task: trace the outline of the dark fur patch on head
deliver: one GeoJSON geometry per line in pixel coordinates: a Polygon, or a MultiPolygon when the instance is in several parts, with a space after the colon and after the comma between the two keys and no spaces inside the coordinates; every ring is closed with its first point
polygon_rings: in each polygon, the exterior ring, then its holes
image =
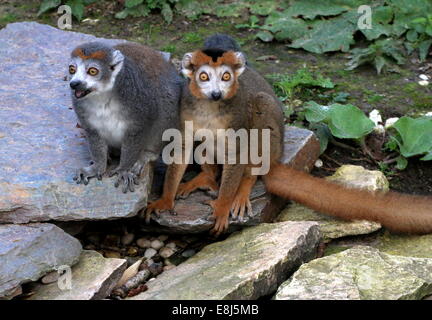
{"type": "Polygon", "coordinates": [[[203,53],[210,57],[211,57],[213,62],[217,62],[218,58],[223,56],[223,55],[226,51],[221,49],[215,48],[210,48],[208,49],[202,50],[203,53]]]}
{"type": "Polygon", "coordinates": [[[111,59],[111,55],[112,49],[111,47],[103,43],[99,42],[91,42],[80,45],[72,51],[72,57],[78,57],[84,60],[93,59],[102,61],[107,62],[111,59]]]}

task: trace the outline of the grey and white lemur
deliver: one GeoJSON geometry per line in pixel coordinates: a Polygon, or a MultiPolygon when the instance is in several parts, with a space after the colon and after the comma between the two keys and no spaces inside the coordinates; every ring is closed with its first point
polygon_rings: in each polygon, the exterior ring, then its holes
{"type": "Polygon", "coordinates": [[[78,169],[73,179],[78,183],[88,184],[89,178],[96,177],[100,180],[106,171],[110,151],[120,152],[120,161],[118,167],[109,172],[109,176],[118,175],[115,184],[116,188],[122,183],[122,192],[134,191],[134,185],[138,183],[138,178],[145,163],[157,159],[163,146],[162,134],[166,129],[179,127],[179,104],[181,93],[182,80],[172,64],[164,59],[162,54],[148,47],[133,43],[127,43],[111,46],[98,42],[91,42],[80,45],[72,51],[69,69],[73,106],[81,126],[86,133],[92,160],[89,166],[78,169]]]}

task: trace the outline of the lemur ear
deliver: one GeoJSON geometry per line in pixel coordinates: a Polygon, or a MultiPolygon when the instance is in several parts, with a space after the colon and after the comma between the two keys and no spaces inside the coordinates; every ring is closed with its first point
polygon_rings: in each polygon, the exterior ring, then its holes
{"type": "Polygon", "coordinates": [[[114,50],[112,56],[111,68],[112,70],[116,69],[117,66],[121,66],[124,60],[124,57],[122,53],[118,50],[114,50]]]}
{"type": "Polygon", "coordinates": [[[237,64],[233,67],[235,67],[235,72],[237,77],[238,77],[244,72],[246,64],[246,59],[245,55],[241,52],[240,53],[239,51],[234,53],[237,59],[237,64]]]}
{"type": "Polygon", "coordinates": [[[189,52],[191,53],[186,53],[183,58],[181,64],[182,69],[181,70],[182,74],[189,78],[192,78],[193,74],[193,65],[191,61],[192,59],[193,53],[189,52]]]}

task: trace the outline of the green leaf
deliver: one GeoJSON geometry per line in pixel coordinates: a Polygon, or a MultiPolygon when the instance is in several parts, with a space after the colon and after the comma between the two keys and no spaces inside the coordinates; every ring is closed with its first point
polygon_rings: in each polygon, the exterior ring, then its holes
{"type": "Polygon", "coordinates": [[[66,5],[69,5],[71,8],[73,16],[79,21],[81,21],[84,14],[84,10],[85,8],[83,3],[82,0],[70,0],[66,2],[66,5]]]}
{"type": "Polygon", "coordinates": [[[256,34],[256,38],[257,38],[264,42],[271,42],[274,38],[274,37],[270,32],[263,30],[265,31],[261,31],[256,34]]]}
{"type": "Polygon", "coordinates": [[[144,0],[126,0],[125,3],[125,7],[128,8],[132,8],[138,5],[143,3],[144,0]]]}
{"type": "Polygon", "coordinates": [[[321,122],[327,119],[329,115],[331,109],[327,106],[320,105],[313,101],[310,101],[305,104],[305,117],[307,121],[314,123],[321,122]]]}
{"type": "Polygon", "coordinates": [[[419,159],[423,161],[428,161],[432,160],[432,151],[430,152],[423,157],[419,159]]]}
{"type": "Polygon", "coordinates": [[[406,168],[408,164],[408,160],[404,157],[403,156],[399,156],[397,159],[397,161],[396,168],[400,170],[404,170],[406,168]]]}
{"type": "Polygon", "coordinates": [[[350,104],[344,105],[338,104],[334,104],[330,106],[330,111],[328,123],[331,133],[335,136],[339,138],[343,138],[358,139],[370,133],[373,129],[375,125],[360,109],[350,104]]]}
{"type": "Polygon", "coordinates": [[[425,154],[432,152],[432,118],[428,117],[416,118],[406,117],[406,116],[399,119],[393,126],[397,130],[398,134],[395,138],[399,146],[400,152],[404,157],[408,157],[425,154]]]}
{"type": "Polygon", "coordinates": [[[432,43],[432,38],[431,40],[427,40],[423,41],[419,44],[419,57],[421,61],[425,61],[429,52],[429,48],[431,47],[432,43]]]}
{"type": "Polygon", "coordinates": [[[162,8],[161,13],[165,21],[169,24],[172,22],[173,18],[173,13],[171,8],[168,3],[165,3],[162,8]]]}
{"type": "Polygon", "coordinates": [[[407,32],[406,37],[408,41],[413,42],[417,40],[418,38],[418,33],[414,30],[412,29],[407,32]]]}
{"type": "Polygon", "coordinates": [[[392,31],[392,27],[390,23],[393,18],[393,9],[388,6],[380,6],[372,8],[372,29],[359,29],[365,36],[369,40],[373,40],[378,38],[383,35],[389,36],[392,31]]]}
{"type": "Polygon", "coordinates": [[[41,4],[38,12],[37,15],[38,16],[54,8],[56,8],[61,4],[61,0],[43,0],[41,4]]]}
{"type": "Polygon", "coordinates": [[[275,11],[279,4],[275,1],[259,1],[259,0],[255,3],[251,4],[249,9],[252,14],[255,14],[265,16],[269,15],[271,12],[275,11]]]}
{"type": "Polygon", "coordinates": [[[331,133],[327,125],[326,125],[322,123],[311,123],[309,127],[309,129],[313,130],[317,137],[319,141],[320,145],[320,154],[324,153],[327,148],[329,140],[331,139],[331,133]]]}

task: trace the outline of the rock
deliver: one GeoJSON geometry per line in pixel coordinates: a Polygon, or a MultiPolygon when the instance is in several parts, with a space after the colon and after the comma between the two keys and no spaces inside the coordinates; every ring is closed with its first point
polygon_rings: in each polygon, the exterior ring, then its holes
{"type": "Polygon", "coordinates": [[[335,300],[345,299],[366,300],[373,300],[420,299],[432,293],[432,259],[396,256],[383,253],[373,247],[359,246],[326,257],[314,260],[301,266],[292,277],[281,285],[275,296],[275,300],[290,300],[294,299],[309,300],[324,300],[328,299],[335,300]]]}
{"type": "Polygon", "coordinates": [[[168,258],[174,254],[174,253],[173,249],[166,247],[165,247],[161,249],[159,253],[162,258],[168,258]]]}
{"type": "Polygon", "coordinates": [[[168,242],[170,243],[166,244],[166,247],[170,248],[174,250],[176,250],[176,246],[175,242],[168,242]]]}
{"type": "MultiPolygon", "coordinates": [[[[168,214],[152,215],[152,224],[147,224],[142,226],[142,231],[147,232],[179,233],[182,234],[199,233],[209,231],[212,227],[214,223],[206,219],[211,215],[212,209],[204,203],[212,198],[204,191],[198,191],[193,193],[186,199],[180,199],[176,200],[174,209],[177,215],[168,214]]],[[[300,170],[310,170],[318,157],[320,148],[319,143],[313,132],[305,129],[287,126],[285,130],[285,143],[282,161],[286,165],[294,167],[300,170]]],[[[243,222],[236,220],[230,220],[229,233],[237,230],[245,226],[251,226],[259,224],[263,222],[271,222],[287,204],[287,200],[268,194],[267,194],[263,183],[260,179],[256,184],[251,194],[251,201],[253,212],[250,217],[245,217],[243,222]]],[[[153,195],[152,199],[158,198],[153,195]]]]}
{"type": "Polygon", "coordinates": [[[146,167],[142,175],[142,181],[134,193],[124,194],[114,186],[115,177],[109,178],[105,175],[102,181],[93,178],[88,186],[77,185],[72,179],[76,169],[89,164],[90,158],[86,140],[77,125],[76,115],[71,108],[70,90],[68,84],[64,79],[67,74],[67,66],[71,50],[82,42],[98,40],[113,44],[121,41],[100,39],[93,36],[62,30],[34,22],[10,23],[0,31],[0,68],[8,72],[0,72],[0,119],[0,132],[5,135],[0,141],[0,150],[9,150],[0,157],[0,223],[27,223],[31,221],[45,221],[104,220],[134,216],[147,202],[148,186],[151,180],[150,167],[146,167]]]}
{"type": "Polygon", "coordinates": [[[144,256],[145,258],[150,259],[157,254],[157,251],[156,250],[152,248],[147,248],[144,254],[144,256]]]}
{"type": "Polygon", "coordinates": [[[119,252],[113,251],[104,251],[104,257],[109,258],[114,258],[118,259],[121,258],[121,254],[119,252]]]}
{"type": "MultiPolygon", "coordinates": [[[[294,203],[287,206],[276,220],[281,221],[317,221],[320,225],[324,241],[329,241],[329,240],[351,235],[367,234],[379,230],[381,227],[380,223],[368,221],[346,221],[316,212],[297,203],[294,203]]],[[[331,181],[344,184],[351,187],[362,188],[372,191],[379,190],[388,191],[389,187],[388,181],[382,172],[367,170],[360,166],[344,165],[339,168],[333,176],[326,178],[331,181]]]]}
{"type": "Polygon", "coordinates": [[[173,265],[167,265],[163,267],[163,271],[167,271],[175,268],[177,266],[173,265]]]}
{"type": "Polygon", "coordinates": [[[54,282],[58,281],[59,277],[60,276],[58,271],[53,271],[42,277],[41,282],[41,283],[46,284],[54,283],[54,282]]]}
{"type": "Polygon", "coordinates": [[[136,243],[140,248],[150,248],[151,246],[151,241],[146,238],[141,238],[137,240],[136,243]]]}
{"type": "Polygon", "coordinates": [[[392,234],[387,231],[378,237],[378,243],[376,246],[379,250],[388,254],[402,256],[424,258],[432,258],[432,234],[422,235],[404,235],[392,234]]]}
{"type": "Polygon", "coordinates": [[[182,256],[186,258],[189,258],[193,256],[194,254],[195,256],[196,251],[193,249],[187,249],[189,250],[184,250],[186,251],[182,252],[182,256]]]}
{"type": "Polygon", "coordinates": [[[133,233],[126,233],[126,234],[122,236],[121,241],[122,245],[126,246],[130,245],[133,241],[135,236],[133,233]]]}
{"type": "Polygon", "coordinates": [[[55,270],[64,265],[71,266],[77,262],[82,250],[80,242],[53,224],[41,223],[34,223],[26,225],[0,225],[0,262],[0,298],[11,294],[14,289],[21,284],[28,282],[37,280],[49,272],[55,270]]]}
{"type": "Polygon", "coordinates": [[[161,249],[164,245],[165,244],[161,241],[157,239],[155,241],[154,239],[151,243],[151,247],[156,250],[157,250],[161,249]]]}
{"type": "Polygon", "coordinates": [[[208,245],[194,256],[173,269],[164,272],[153,281],[147,284],[149,290],[132,298],[137,300],[154,299],[205,299],[219,300],[224,299],[256,299],[275,291],[278,285],[288,277],[291,272],[304,262],[314,257],[320,237],[317,223],[309,222],[286,222],[282,223],[265,224],[245,229],[230,236],[225,240],[208,245]]]}
{"type": "Polygon", "coordinates": [[[71,281],[72,289],[60,289],[58,283],[54,283],[39,287],[34,294],[28,299],[33,300],[86,300],[103,299],[108,296],[121,277],[126,268],[126,260],[122,259],[107,259],[97,252],[84,250],[81,255],[79,261],[72,269],[71,281]]]}
{"type": "Polygon", "coordinates": [[[157,237],[160,241],[164,242],[170,237],[167,235],[161,235],[157,237]]]}

